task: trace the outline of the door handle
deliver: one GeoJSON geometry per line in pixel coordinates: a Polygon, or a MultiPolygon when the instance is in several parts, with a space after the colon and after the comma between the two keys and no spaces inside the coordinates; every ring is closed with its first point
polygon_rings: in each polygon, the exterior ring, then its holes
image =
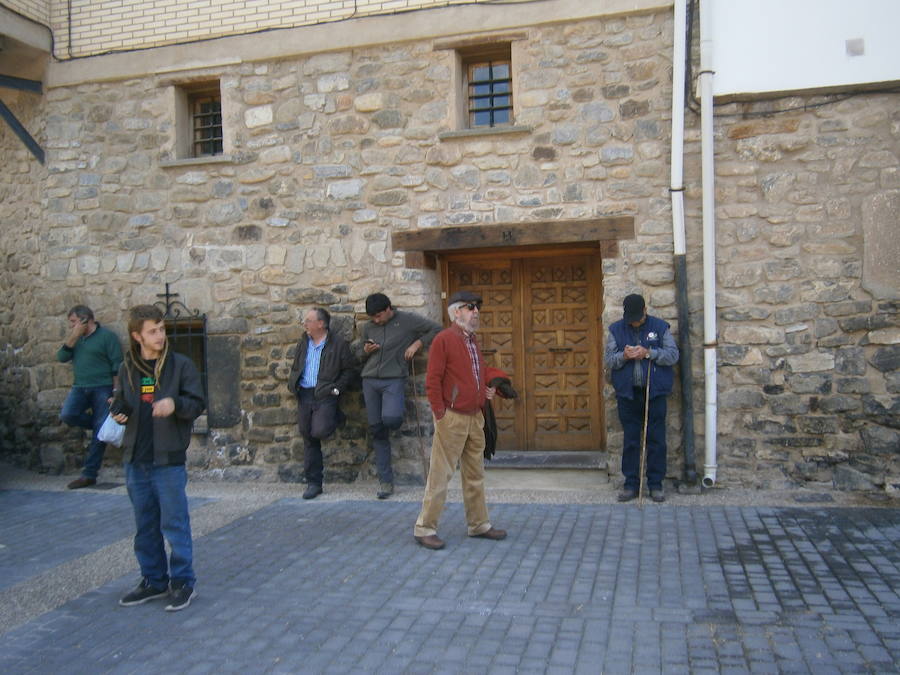
{"type": "Polygon", "coordinates": [[[573,348],[569,347],[553,347],[549,348],[549,352],[558,353],[571,352],[573,348]]]}

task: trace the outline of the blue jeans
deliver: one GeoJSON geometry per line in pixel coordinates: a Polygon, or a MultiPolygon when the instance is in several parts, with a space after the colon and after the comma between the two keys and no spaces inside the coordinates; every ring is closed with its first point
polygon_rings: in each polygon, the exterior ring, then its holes
{"type": "MultiPolygon", "coordinates": [[[[624,487],[638,491],[640,478],[640,458],[644,411],[644,389],[635,387],[632,400],[617,396],[618,414],[624,433],[624,439],[622,457],[622,471],[625,478],[624,487]]],[[[648,489],[660,489],[666,474],[667,464],[666,431],[666,419],[667,403],[665,395],[649,399],[646,469],[647,483],[648,489]]]]}
{"type": "Polygon", "coordinates": [[[183,585],[193,587],[196,580],[192,566],[192,539],[186,491],[187,473],[184,465],[156,466],[130,463],[125,464],[127,489],[134,511],[136,526],[134,549],[143,576],[154,588],[165,588],[171,579],[174,586],[183,585]],[[169,543],[171,554],[167,565],[164,539],[169,543]]]}
{"type": "Polygon", "coordinates": [[[403,421],[405,406],[405,378],[367,378],[362,380],[369,429],[375,454],[377,472],[380,481],[390,483],[394,480],[391,458],[390,431],[399,429],[403,421]]]}
{"type": "Polygon", "coordinates": [[[87,478],[96,479],[102,464],[106,444],[97,439],[97,435],[109,411],[108,399],[112,396],[112,385],[90,387],[82,386],[73,386],[64,402],[60,415],[61,420],[67,425],[92,430],[92,436],[82,470],[82,475],[87,478]]]}

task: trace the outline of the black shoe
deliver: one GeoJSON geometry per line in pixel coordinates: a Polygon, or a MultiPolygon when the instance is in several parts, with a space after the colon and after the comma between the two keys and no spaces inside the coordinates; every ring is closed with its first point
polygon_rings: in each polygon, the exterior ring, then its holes
{"type": "Polygon", "coordinates": [[[394,494],[394,487],[392,483],[384,482],[380,482],[379,489],[377,492],[377,498],[381,500],[387,499],[389,497],[394,494]]]}
{"type": "Polygon", "coordinates": [[[620,502],[627,502],[636,499],[638,496],[638,491],[632,488],[624,488],[617,496],[617,500],[620,502]]]}
{"type": "Polygon", "coordinates": [[[192,586],[183,585],[178,587],[173,587],[172,592],[171,602],[165,607],[165,611],[178,611],[187,607],[196,594],[192,586]]]}
{"type": "Polygon", "coordinates": [[[665,501],[665,495],[663,490],[660,486],[660,488],[650,488],[650,495],[652,500],[657,503],[661,503],[665,501]]]}
{"type": "Polygon", "coordinates": [[[82,476],[68,483],[67,488],[70,489],[79,489],[96,485],[96,479],[82,476]]]}
{"type": "Polygon", "coordinates": [[[302,497],[307,500],[313,499],[319,495],[323,493],[322,486],[314,484],[309,484],[303,494],[302,497]]]}
{"type": "Polygon", "coordinates": [[[167,596],[169,593],[168,588],[159,589],[152,586],[145,578],[140,583],[135,589],[128,593],[119,600],[120,606],[135,606],[153,600],[167,596]]]}

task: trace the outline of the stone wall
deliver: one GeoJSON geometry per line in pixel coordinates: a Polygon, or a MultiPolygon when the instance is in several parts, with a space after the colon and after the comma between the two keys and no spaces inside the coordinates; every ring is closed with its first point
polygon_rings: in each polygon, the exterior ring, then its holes
{"type": "Polygon", "coordinates": [[[739,470],[757,485],[803,482],[833,484],[840,488],[897,488],[900,414],[900,258],[896,236],[900,213],[900,117],[897,94],[866,94],[803,111],[748,118],[743,114],[823,102],[823,97],[725,106],[717,122],[717,201],[719,342],[721,462],[728,472],[739,470]],[[892,251],[876,269],[865,269],[866,247],[892,251]],[[866,283],[867,275],[892,283],[866,283]]]}
{"type": "MultiPolygon", "coordinates": [[[[31,293],[33,289],[42,286],[40,256],[43,222],[39,201],[47,173],[5,123],[0,123],[0,146],[3,150],[0,171],[0,295],[0,443],[6,452],[13,452],[39,466],[40,433],[38,399],[41,383],[33,366],[39,363],[30,354],[28,324],[37,313],[31,293]]],[[[40,97],[24,92],[4,90],[3,101],[26,128],[40,134],[43,109],[40,97]]]]}
{"type": "MultiPolygon", "coordinates": [[[[54,422],[70,373],[54,361],[68,305],[84,301],[118,331],[127,306],[154,301],[168,281],[187,304],[211,316],[211,332],[240,340],[241,424],[199,438],[190,456],[191,467],[227,477],[298,480],[301,448],[285,383],[302,312],[313,303],[327,305],[344,335],[355,337],[366,294],[384,289],[398,306],[442,318],[435,272],[409,269],[390,245],[391,231],[439,226],[634,215],[637,235],[603,263],[604,325],[619,318],[622,296],[643,290],[654,313],[670,321],[676,333],[668,179],[671,17],[665,12],[530,27],[516,47],[516,124],[532,127],[526,133],[438,139],[449,127],[454,54],[425,40],[221,67],[219,71],[232,162],[172,163],[175,131],[172,74],[51,88],[32,115],[48,154],[47,173],[31,163],[8,132],[1,137],[0,178],[3,255],[16,263],[0,273],[10,318],[2,327],[3,358],[12,365],[1,377],[4,452],[55,468],[71,465],[75,440],[54,422]],[[30,425],[12,421],[21,407],[29,411],[30,425]],[[23,447],[23,433],[43,451],[23,447]]],[[[720,406],[719,481],[764,486],[801,482],[894,489],[898,480],[897,299],[888,284],[866,284],[866,249],[896,216],[898,132],[897,95],[866,94],[836,104],[759,119],[733,115],[774,104],[732,104],[717,120],[720,406]]],[[[698,456],[703,458],[702,333],[698,118],[689,113],[687,136],[688,257],[694,353],[683,360],[695,373],[698,456]]],[[[350,422],[329,447],[328,480],[372,476],[359,391],[346,401],[350,422]]],[[[398,470],[409,482],[419,478],[414,427],[396,442],[398,470]]],[[[680,475],[678,397],[669,415],[670,476],[680,475]]],[[[605,388],[609,449],[615,454],[622,443],[610,387],[605,388]]],[[[419,409],[426,428],[430,419],[426,404],[419,409]]]]}

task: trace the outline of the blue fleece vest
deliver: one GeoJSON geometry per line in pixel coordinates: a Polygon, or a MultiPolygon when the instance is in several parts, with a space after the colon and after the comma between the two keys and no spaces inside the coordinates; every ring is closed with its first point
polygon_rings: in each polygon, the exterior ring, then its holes
{"type": "MultiPolygon", "coordinates": [[[[653,369],[650,381],[650,398],[668,395],[672,390],[674,378],[673,368],[669,366],[660,366],[650,359],[626,361],[625,367],[612,371],[611,378],[617,396],[629,399],[633,398],[634,380],[633,370],[635,363],[640,363],[642,370],[642,382],[646,383],[648,368],[652,364],[653,369]]],[[[669,329],[669,324],[663,320],[648,315],[645,321],[638,329],[640,346],[650,349],[658,349],[662,347],[663,337],[669,329]]],[[[626,345],[634,345],[633,329],[623,319],[613,323],[609,329],[615,339],[618,353],[623,352],[626,345]]]]}

